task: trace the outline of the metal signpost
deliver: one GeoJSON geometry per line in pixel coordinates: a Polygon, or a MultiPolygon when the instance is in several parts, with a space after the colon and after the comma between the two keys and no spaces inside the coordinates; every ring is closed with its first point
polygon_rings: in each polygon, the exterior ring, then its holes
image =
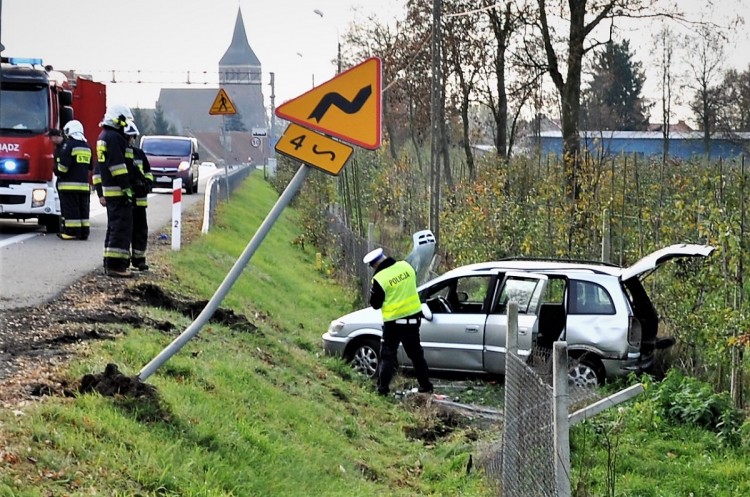
{"type": "MultiPolygon", "coordinates": [[[[277,145],[275,150],[303,161],[296,173],[202,312],[177,338],[141,369],[137,376],[140,381],[145,381],[165,362],[182,348],[208,322],[231,287],[239,277],[272,226],[300,189],[312,166],[334,175],[338,173],[351,155],[352,148],[337,141],[304,128],[313,128],[354,144],[373,150],[381,146],[381,114],[382,110],[381,63],[379,58],[371,58],[308,92],[284,104],[276,110],[276,115],[299,125],[291,124],[277,145]]],[[[218,104],[217,111],[234,106],[221,88],[211,110],[218,104]],[[223,93],[225,100],[220,100],[223,93]]]]}

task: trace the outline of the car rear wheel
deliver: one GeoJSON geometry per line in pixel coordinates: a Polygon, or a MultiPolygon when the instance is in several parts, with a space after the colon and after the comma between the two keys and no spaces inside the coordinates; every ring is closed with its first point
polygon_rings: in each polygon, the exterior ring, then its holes
{"type": "Polygon", "coordinates": [[[590,354],[585,354],[575,359],[572,359],[569,371],[569,385],[584,389],[595,388],[603,384],[605,380],[605,375],[604,368],[600,360],[596,357],[590,354]]]}
{"type": "Polygon", "coordinates": [[[351,356],[351,363],[353,368],[357,371],[371,378],[376,376],[379,359],[380,342],[374,338],[366,338],[357,342],[354,346],[351,356]]]}

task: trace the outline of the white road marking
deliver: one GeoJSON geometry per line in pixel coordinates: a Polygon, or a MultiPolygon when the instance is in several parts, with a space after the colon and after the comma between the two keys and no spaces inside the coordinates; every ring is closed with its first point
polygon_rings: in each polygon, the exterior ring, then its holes
{"type": "Polygon", "coordinates": [[[0,241],[0,248],[17,243],[19,243],[25,240],[41,235],[43,233],[36,232],[28,233],[11,237],[4,240],[0,241]]]}

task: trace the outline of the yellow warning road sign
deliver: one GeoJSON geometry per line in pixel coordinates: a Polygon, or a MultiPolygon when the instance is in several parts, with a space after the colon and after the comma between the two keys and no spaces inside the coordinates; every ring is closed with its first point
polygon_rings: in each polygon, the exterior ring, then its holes
{"type": "Polygon", "coordinates": [[[279,106],[275,112],[277,116],[307,128],[313,129],[367,149],[376,149],[380,147],[381,141],[382,96],[381,79],[381,59],[372,57],[305,93],[279,106]]]}
{"type": "Polygon", "coordinates": [[[218,93],[209,111],[209,115],[232,115],[237,113],[233,103],[224,89],[220,88],[218,93]]]}
{"type": "Polygon", "coordinates": [[[332,175],[338,175],[353,152],[353,148],[347,145],[293,123],[287,128],[275,146],[275,151],[301,161],[332,175]]]}

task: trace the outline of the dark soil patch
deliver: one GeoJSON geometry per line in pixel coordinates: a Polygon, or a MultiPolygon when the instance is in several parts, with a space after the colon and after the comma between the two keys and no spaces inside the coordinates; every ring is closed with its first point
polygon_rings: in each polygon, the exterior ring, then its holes
{"type": "Polygon", "coordinates": [[[104,396],[110,396],[121,395],[135,398],[140,397],[147,397],[155,400],[158,399],[158,392],[154,386],[142,382],[136,377],[132,377],[122,374],[116,364],[110,363],[105,368],[104,373],[94,374],[86,374],[81,378],[78,390],[81,393],[87,393],[96,392],[104,396]]]}
{"type": "MultiPolygon", "coordinates": [[[[157,285],[149,283],[142,283],[126,289],[124,293],[134,302],[144,305],[157,307],[178,312],[192,319],[196,318],[207,306],[209,300],[201,300],[197,301],[176,297],[166,292],[157,285]]],[[[210,321],[221,324],[236,330],[252,333],[257,332],[257,327],[244,316],[237,314],[231,309],[219,307],[212,315],[210,321]]]]}

